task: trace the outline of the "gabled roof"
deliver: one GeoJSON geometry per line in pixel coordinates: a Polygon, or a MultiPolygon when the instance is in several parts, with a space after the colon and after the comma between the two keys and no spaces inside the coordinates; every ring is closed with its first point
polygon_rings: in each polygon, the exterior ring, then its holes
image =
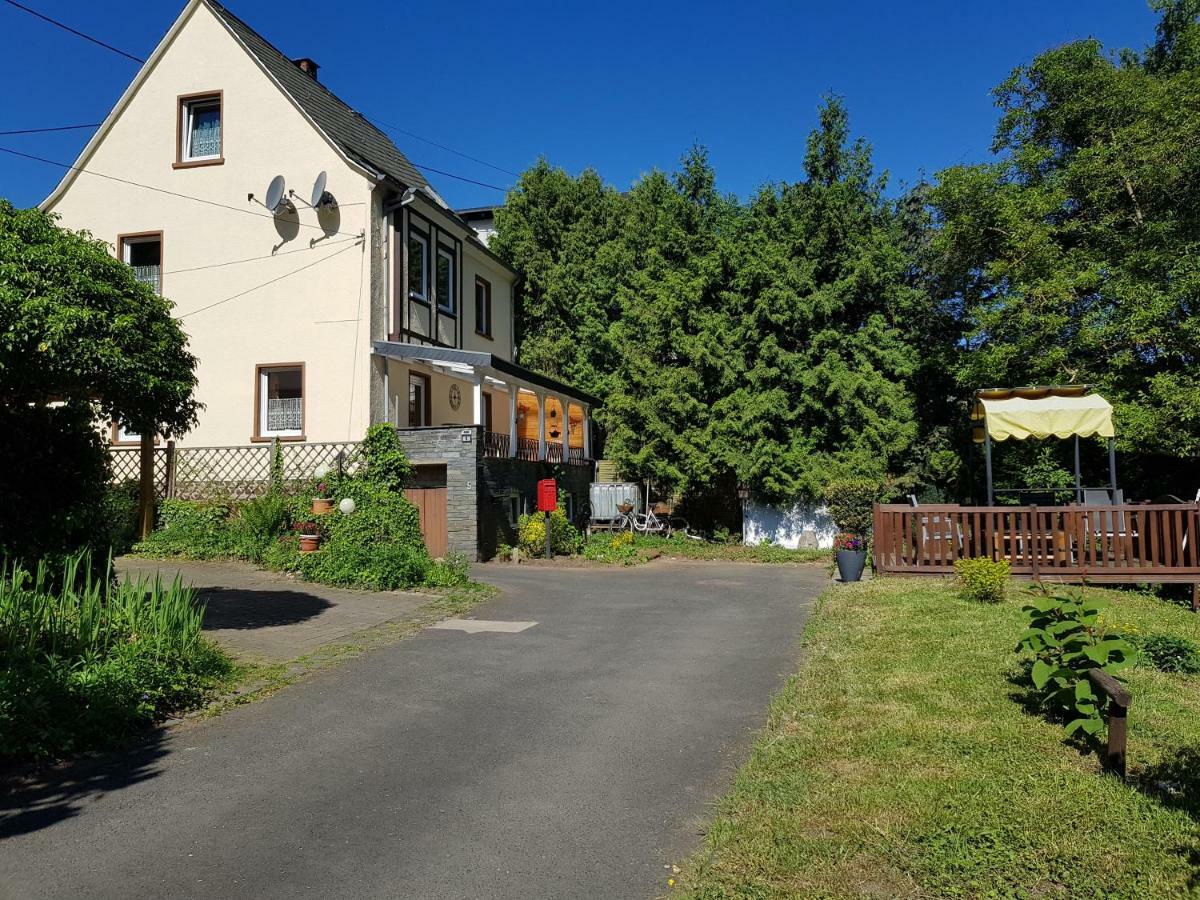
{"type": "Polygon", "coordinates": [[[315,79],[301,70],[296,64],[248,25],[215,0],[204,0],[210,8],[296,103],[347,156],[398,181],[405,187],[430,188],[428,182],[387,136],[315,79]]]}

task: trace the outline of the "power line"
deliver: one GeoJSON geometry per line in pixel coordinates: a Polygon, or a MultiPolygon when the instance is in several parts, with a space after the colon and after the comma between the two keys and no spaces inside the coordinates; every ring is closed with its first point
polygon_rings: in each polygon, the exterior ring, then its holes
{"type": "Polygon", "coordinates": [[[2,0],[7,4],[85,40],[109,50],[141,65],[145,60],[109,44],[39,12],[12,0],[2,0]]]}
{"type": "Polygon", "coordinates": [[[325,262],[357,246],[357,241],[320,259],[233,295],[177,317],[181,321],[189,317],[239,298],[325,262]]]}
{"type": "Polygon", "coordinates": [[[163,272],[163,276],[194,272],[256,261],[269,260],[296,253],[305,252],[342,245],[351,240],[358,240],[362,237],[357,235],[352,238],[326,243],[319,243],[308,246],[255,257],[227,261],[186,268],[171,270],[163,272]]]}
{"type": "Polygon", "coordinates": [[[99,127],[100,122],[95,124],[84,124],[52,127],[32,128],[16,130],[0,131],[0,136],[6,136],[67,131],[85,129],[93,129],[99,127]]]}
{"type": "MultiPolygon", "coordinates": [[[[128,53],[101,40],[38,12],[13,0],[1,0],[10,5],[79,37],[136,62],[145,63],[143,59],[128,53]]],[[[503,168],[393,125],[380,124],[477,163],[518,178],[518,173],[503,168]]],[[[433,173],[497,191],[507,193],[508,189],[462,176],[435,168],[414,163],[420,168],[433,173]]],[[[0,132],[2,134],[34,133],[39,129],[31,129],[26,131],[12,132],[0,132]]],[[[69,126],[68,128],[86,127],[84,126],[69,126]]],[[[48,131],[56,129],[44,129],[48,131]]]]}
{"type": "MultiPolygon", "coordinates": [[[[183,199],[264,219],[273,219],[273,216],[260,214],[248,209],[234,207],[214,201],[143,184],[129,180],[64,163],[0,146],[1,152],[101,178],[183,199]]],[[[321,226],[297,221],[297,226],[324,231],[321,226]]],[[[336,231],[332,233],[352,237],[360,237],[360,234],[336,231]]]]}
{"type": "Polygon", "coordinates": [[[380,127],[396,131],[453,154],[508,175],[519,177],[520,173],[509,170],[432,140],[398,126],[375,119],[373,123],[380,127]]]}
{"type": "MultiPolygon", "coordinates": [[[[27,6],[20,4],[15,0],[2,0],[7,4],[38,18],[74,35],[109,50],[135,62],[145,62],[145,60],[101,40],[77,29],[72,28],[68,25],[34,10],[27,6]]],[[[379,122],[379,125],[390,128],[414,138],[422,140],[426,143],[471,161],[514,177],[520,179],[520,174],[496,165],[471,155],[437,142],[428,138],[422,137],[417,133],[405,130],[397,125],[389,125],[384,122],[379,122]]],[[[489,184],[485,181],[478,181],[459,175],[429,166],[422,166],[418,163],[412,163],[419,168],[460,181],[465,181],[469,184],[489,188],[493,191],[508,193],[509,188],[489,184]]],[[[94,125],[70,125],[60,128],[29,128],[23,131],[10,131],[0,132],[0,134],[29,134],[44,131],[69,131],[73,128],[98,127],[94,125]]]]}
{"type": "Polygon", "coordinates": [[[483,187],[506,193],[508,192],[509,188],[499,186],[479,181],[461,176],[415,162],[412,162],[414,166],[425,171],[434,173],[483,187]]]}

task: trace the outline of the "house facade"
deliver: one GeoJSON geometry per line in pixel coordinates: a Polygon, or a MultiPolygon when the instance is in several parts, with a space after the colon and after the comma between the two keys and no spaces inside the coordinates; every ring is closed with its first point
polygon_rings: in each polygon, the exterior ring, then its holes
{"type": "MultiPolygon", "coordinates": [[[[176,442],[181,449],[356,441],[373,422],[394,423],[418,467],[418,502],[430,504],[430,551],[457,550],[477,557],[511,535],[510,519],[533,503],[531,482],[553,471],[583,499],[590,474],[590,415],[595,398],[514,364],[513,274],[382,131],[324,87],[315,60],[289,58],[215,0],[190,1],[42,208],[59,215],[63,226],[90,231],[172,303],[198,362],[197,399],[205,405],[198,426],[176,442]]],[[[112,443],[136,446],[139,438],[113,422],[112,443]]]]}

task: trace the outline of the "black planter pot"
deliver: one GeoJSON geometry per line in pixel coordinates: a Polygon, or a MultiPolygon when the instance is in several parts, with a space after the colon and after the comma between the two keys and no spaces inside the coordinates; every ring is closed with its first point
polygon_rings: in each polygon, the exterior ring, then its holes
{"type": "Polygon", "coordinates": [[[866,551],[838,550],[836,554],[836,560],[841,582],[856,582],[860,580],[865,567],[866,557],[866,551]]]}

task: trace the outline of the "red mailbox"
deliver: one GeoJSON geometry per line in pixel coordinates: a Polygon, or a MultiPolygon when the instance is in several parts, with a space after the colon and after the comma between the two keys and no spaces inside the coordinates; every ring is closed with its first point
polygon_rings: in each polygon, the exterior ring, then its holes
{"type": "Polygon", "coordinates": [[[557,507],[557,489],[555,479],[543,479],[538,481],[537,488],[537,508],[539,512],[553,512],[557,507]]]}

